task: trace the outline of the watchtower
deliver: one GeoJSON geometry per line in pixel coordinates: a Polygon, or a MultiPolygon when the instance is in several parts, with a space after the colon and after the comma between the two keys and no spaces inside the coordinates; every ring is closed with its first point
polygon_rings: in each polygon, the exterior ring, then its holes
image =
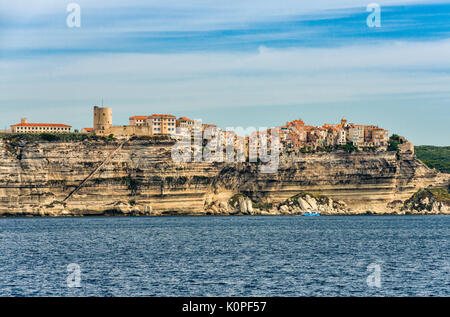
{"type": "Polygon", "coordinates": [[[112,110],[111,108],[101,107],[94,106],[94,121],[93,125],[94,131],[100,131],[109,129],[112,125],[112,110]]]}

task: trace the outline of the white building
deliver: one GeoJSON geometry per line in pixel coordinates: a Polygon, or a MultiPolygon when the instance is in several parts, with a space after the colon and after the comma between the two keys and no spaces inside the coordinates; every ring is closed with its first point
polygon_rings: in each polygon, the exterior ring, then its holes
{"type": "Polygon", "coordinates": [[[11,125],[11,132],[14,133],[70,133],[72,129],[72,126],[63,124],[38,123],[28,123],[26,118],[22,118],[21,123],[17,124],[11,125]]]}

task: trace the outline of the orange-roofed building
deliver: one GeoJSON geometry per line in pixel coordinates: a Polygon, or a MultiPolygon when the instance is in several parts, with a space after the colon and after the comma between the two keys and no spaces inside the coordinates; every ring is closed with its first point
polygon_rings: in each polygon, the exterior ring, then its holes
{"type": "Polygon", "coordinates": [[[146,124],[146,119],[147,121],[148,116],[133,116],[129,118],[130,127],[131,126],[141,126],[146,124]]]}
{"type": "Polygon", "coordinates": [[[202,128],[203,132],[206,128],[217,128],[217,125],[212,124],[208,124],[204,123],[202,124],[202,128]]]}
{"type": "Polygon", "coordinates": [[[364,132],[365,130],[363,125],[351,124],[348,127],[347,140],[356,146],[361,146],[364,142],[364,132]]]}
{"type": "Polygon", "coordinates": [[[91,133],[95,130],[92,128],[83,128],[81,131],[81,133],[91,133]]]}
{"type": "Polygon", "coordinates": [[[296,138],[298,139],[292,142],[296,145],[294,145],[294,149],[300,146],[300,144],[306,143],[307,139],[307,127],[302,120],[293,120],[295,121],[287,122],[286,125],[290,130],[291,131],[295,133],[295,135],[290,135],[290,139],[296,138]]]}
{"type": "Polygon", "coordinates": [[[372,129],[371,134],[372,138],[371,141],[374,145],[375,146],[384,146],[388,145],[389,135],[388,131],[378,127],[372,129]]]}
{"type": "Polygon", "coordinates": [[[40,123],[28,123],[27,118],[22,118],[21,123],[17,124],[11,125],[11,132],[14,133],[71,133],[72,126],[64,124],[40,123]]]}
{"type": "Polygon", "coordinates": [[[154,114],[152,115],[147,117],[146,122],[146,124],[152,128],[152,134],[155,135],[174,135],[176,131],[176,118],[174,115],[162,114],[154,114]]]}
{"type": "Polygon", "coordinates": [[[176,128],[186,128],[191,131],[194,126],[195,121],[190,119],[186,117],[181,117],[176,120],[176,128]]]}

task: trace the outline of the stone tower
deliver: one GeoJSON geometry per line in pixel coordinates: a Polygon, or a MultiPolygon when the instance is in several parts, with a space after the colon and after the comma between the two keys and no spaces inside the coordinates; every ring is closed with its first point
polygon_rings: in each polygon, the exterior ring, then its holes
{"type": "Polygon", "coordinates": [[[100,131],[108,130],[112,125],[112,109],[110,108],[100,107],[94,106],[94,122],[93,127],[95,132],[100,131]]]}

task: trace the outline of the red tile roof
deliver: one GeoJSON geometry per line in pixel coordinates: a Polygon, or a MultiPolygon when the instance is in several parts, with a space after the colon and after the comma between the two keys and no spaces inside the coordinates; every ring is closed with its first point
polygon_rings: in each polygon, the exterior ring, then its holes
{"type": "Polygon", "coordinates": [[[71,128],[73,126],[63,124],[59,124],[41,123],[18,123],[20,124],[15,124],[11,126],[31,127],[67,127],[71,128]]]}
{"type": "Polygon", "coordinates": [[[149,117],[147,116],[133,116],[128,119],[144,120],[145,120],[149,117]]]}
{"type": "Polygon", "coordinates": [[[149,117],[164,117],[173,118],[177,118],[173,115],[161,114],[154,114],[149,117]]]}
{"type": "Polygon", "coordinates": [[[194,121],[186,117],[180,117],[178,120],[192,122],[194,121]]]}

